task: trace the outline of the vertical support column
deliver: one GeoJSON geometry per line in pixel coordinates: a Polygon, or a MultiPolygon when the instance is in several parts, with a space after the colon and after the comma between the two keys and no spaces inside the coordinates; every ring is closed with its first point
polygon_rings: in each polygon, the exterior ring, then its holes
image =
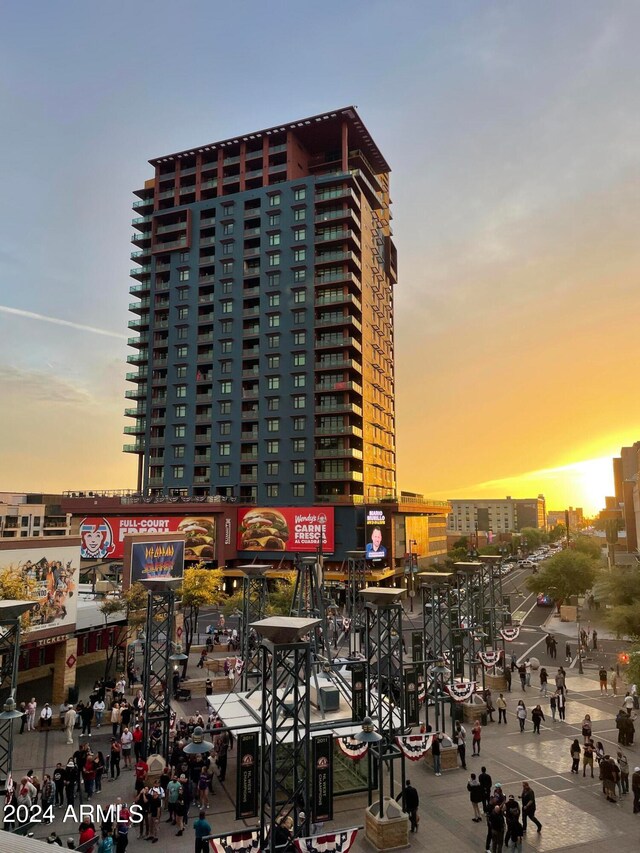
{"type": "Polygon", "coordinates": [[[261,770],[262,779],[261,792],[260,850],[277,853],[275,827],[280,819],[290,816],[293,821],[293,837],[303,836],[307,833],[308,819],[300,820],[300,811],[310,814],[311,774],[310,770],[311,740],[309,736],[310,716],[310,686],[312,651],[308,636],[318,624],[317,620],[289,617],[275,617],[261,620],[251,625],[262,637],[261,653],[263,674],[262,683],[261,770]]]}
{"type": "Polygon", "coordinates": [[[360,594],[366,585],[366,551],[348,551],[347,556],[347,579],[346,602],[346,611],[351,622],[351,627],[349,637],[350,652],[361,652],[362,639],[365,623],[364,602],[360,594]]]}
{"type": "Polygon", "coordinates": [[[348,124],[346,120],[343,120],[341,128],[341,148],[342,170],[344,173],[348,172],[348,158],[349,154],[348,141],[348,124]]]}
{"type": "Polygon", "coordinates": [[[320,555],[316,557],[301,557],[297,554],[296,577],[292,609],[292,613],[301,618],[313,619],[317,621],[317,625],[313,632],[311,640],[313,652],[331,658],[331,648],[328,635],[324,595],[319,582],[319,563],[320,555]]]}
{"type": "Polygon", "coordinates": [[[55,646],[53,684],[51,702],[52,708],[68,700],[68,689],[76,684],[77,654],[77,638],[73,637],[55,646]]]}
{"type": "Polygon", "coordinates": [[[170,695],[172,673],[170,660],[175,606],[175,589],[182,582],[178,579],[164,578],[141,581],[148,590],[147,612],[145,628],[145,643],[142,679],[145,703],[144,722],[143,757],[147,757],[149,740],[152,727],[159,723],[161,727],[161,751],[164,758],[168,760],[170,718],[171,714],[170,695]]]}
{"type": "MultiPolygon", "coordinates": [[[[19,662],[20,638],[20,622],[22,615],[33,607],[34,601],[5,600],[0,602],[0,711],[9,700],[14,700],[17,687],[19,662]]],[[[13,732],[15,718],[10,717],[0,720],[0,792],[6,791],[8,781],[11,775],[12,766],[13,732]]]]}
{"type": "Polygon", "coordinates": [[[264,572],[272,566],[268,564],[251,564],[238,567],[243,573],[243,605],[241,629],[241,653],[243,664],[241,676],[241,691],[249,691],[249,680],[259,681],[261,676],[259,637],[252,637],[249,625],[263,619],[265,615],[267,592],[267,582],[264,572]]]}

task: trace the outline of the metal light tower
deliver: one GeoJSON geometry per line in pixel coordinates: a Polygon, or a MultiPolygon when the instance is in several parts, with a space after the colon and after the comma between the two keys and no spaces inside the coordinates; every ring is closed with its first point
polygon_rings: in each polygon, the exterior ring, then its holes
{"type": "Polygon", "coordinates": [[[16,600],[0,601],[0,705],[5,707],[0,716],[0,791],[4,792],[7,786],[7,782],[11,775],[14,719],[21,715],[15,709],[15,695],[17,687],[20,641],[20,622],[22,615],[34,606],[34,601],[16,600]]]}
{"type": "Polygon", "coordinates": [[[428,667],[425,662],[425,687],[426,723],[429,724],[429,704],[433,703],[435,718],[435,731],[444,730],[445,706],[450,704],[450,700],[443,688],[443,679],[448,680],[452,673],[454,652],[451,633],[452,591],[453,573],[422,572],[417,577],[422,586],[423,628],[424,643],[423,648],[423,660],[435,660],[435,667],[428,667]],[[449,662],[450,666],[445,668],[445,662],[449,662]]]}
{"type": "Polygon", "coordinates": [[[365,622],[364,613],[364,602],[360,594],[366,585],[366,551],[347,551],[347,575],[346,608],[348,616],[351,621],[350,638],[350,652],[359,652],[365,622]]]}
{"type": "Polygon", "coordinates": [[[171,648],[173,635],[175,608],[175,592],[182,582],[181,579],[167,578],[155,578],[141,581],[148,591],[144,657],[142,678],[145,703],[144,714],[144,727],[143,756],[146,757],[151,729],[159,722],[162,728],[161,747],[163,757],[168,760],[170,719],[171,712],[170,697],[172,674],[171,648]]]}
{"type": "Polygon", "coordinates": [[[261,649],[262,664],[261,791],[260,850],[276,853],[275,824],[280,817],[292,816],[294,837],[306,834],[306,822],[299,819],[301,810],[309,813],[311,777],[310,764],[311,755],[310,720],[310,684],[312,653],[310,637],[319,624],[319,620],[293,617],[270,617],[251,625],[262,638],[261,649]]]}
{"type": "Polygon", "coordinates": [[[392,798],[394,790],[394,763],[399,758],[401,762],[401,781],[404,788],[404,756],[394,740],[404,729],[405,722],[404,707],[404,686],[402,628],[402,599],[406,593],[405,589],[369,587],[362,590],[361,594],[365,602],[366,626],[365,646],[369,667],[369,709],[381,739],[370,747],[378,763],[379,815],[384,816],[384,769],[386,764],[389,775],[389,791],[392,798]]]}
{"type": "Polygon", "coordinates": [[[331,646],[328,635],[325,604],[320,578],[322,556],[320,552],[318,555],[301,557],[296,554],[296,576],[291,614],[298,618],[311,619],[317,622],[311,637],[311,644],[313,652],[331,658],[331,646]]]}
{"type": "Polygon", "coordinates": [[[241,676],[241,691],[249,691],[249,679],[259,682],[261,672],[260,663],[259,637],[251,637],[249,625],[263,619],[266,611],[267,591],[267,579],[264,573],[272,566],[268,564],[249,564],[237,567],[243,572],[242,587],[243,591],[241,653],[243,664],[241,676]]]}

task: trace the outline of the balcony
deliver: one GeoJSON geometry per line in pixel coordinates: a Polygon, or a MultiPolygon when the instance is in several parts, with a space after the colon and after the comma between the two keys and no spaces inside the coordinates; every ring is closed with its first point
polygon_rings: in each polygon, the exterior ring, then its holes
{"type": "Polygon", "coordinates": [[[139,277],[141,278],[151,274],[151,266],[149,264],[136,268],[130,269],[130,277],[139,277]]]}
{"type": "Polygon", "coordinates": [[[347,448],[315,449],[314,454],[316,458],[352,458],[362,460],[363,458],[363,451],[356,448],[345,447],[347,448]]]}
{"type": "Polygon", "coordinates": [[[260,316],[260,309],[259,305],[251,307],[244,308],[241,315],[245,318],[260,316]]]}
{"type": "Polygon", "coordinates": [[[251,237],[260,236],[262,231],[261,227],[254,227],[250,228],[245,228],[242,236],[246,239],[251,237]]]}
{"type": "Polygon", "coordinates": [[[186,229],[187,225],[187,221],[180,221],[164,225],[157,226],[156,231],[156,235],[174,232],[174,231],[178,230],[182,230],[186,229]]]}
{"type": "Polygon", "coordinates": [[[363,390],[361,385],[356,382],[350,381],[342,381],[338,382],[330,382],[332,383],[320,382],[316,383],[315,388],[315,392],[332,392],[353,391],[361,396],[363,390]]]}
{"type": "Polygon", "coordinates": [[[255,453],[241,453],[240,456],[241,461],[245,461],[252,462],[258,460],[258,456],[257,452],[255,453]]]}
{"type": "Polygon", "coordinates": [[[211,479],[210,473],[209,475],[194,475],[193,480],[194,484],[209,484],[211,479]]]}
{"type": "Polygon", "coordinates": [[[243,257],[248,258],[252,257],[256,257],[260,255],[260,246],[247,248],[243,250],[243,257]]]}
{"type": "Polygon", "coordinates": [[[196,395],[196,403],[204,403],[211,402],[213,398],[212,392],[207,393],[201,393],[196,395]]]}
{"type": "Polygon", "coordinates": [[[359,207],[359,199],[354,190],[349,187],[336,187],[334,188],[320,189],[316,191],[315,198],[315,202],[321,202],[338,199],[346,199],[350,201],[354,201],[359,207]]]}
{"type": "Polygon", "coordinates": [[[137,407],[135,408],[125,408],[124,413],[126,417],[134,417],[136,418],[144,416],[146,413],[146,407],[137,407]]]}
{"type": "Polygon", "coordinates": [[[351,425],[344,425],[340,426],[327,427],[325,426],[315,428],[315,435],[320,436],[351,435],[359,438],[363,438],[363,430],[357,426],[351,425]]]}
{"type": "Polygon", "coordinates": [[[166,190],[158,193],[157,198],[160,200],[170,199],[173,200],[175,196],[175,188],[171,188],[173,189],[166,190]]]}
{"type": "Polygon", "coordinates": [[[144,293],[150,293],[150,283],[147,279],[147,281],[137,285],[132,285],[129,290],[129,293],[132,295],[144,293]]]}
{"type": "Polygon", "coordinates": [[[190,184],[192,185],[187,185],[181,186],[179,191],[181,196],[195,193],[195,184],[190,184]]]}
{"type": "Polygon", "coordinates": [[[287,167],[286,161],[285,163],[277,164],[269,166],[268,171],[269,176],[280,173],[281,172],[286,171],[287,167]]]}
{"type": "Polygon", "coordinates": [[[277,145],[269,147],[269,155],[274,155],[278,153],[285,152],[287,149],[287,143],[282,143],[277,145]]]}
{"type": "Polygon", "coordinates": [[[148,328],[149,322],[149,314],[145,314],[135,319],[128,321],[128,328],[134,330],[143,328],[148,328]]]}
{"type": "Polygon", "coordinates": [[[233,156],[223,157],[223,165],[228,166],[235,165],[240,163],[240,155],[231,155],[233,156]]]}
{"type": "Polygon", "coordinates": [[[314,217],[314,224],[324,224],[332,221],[341,220],[347,218],[352,220],[359,228],[360,224],[359,219],[355,212],[352,209],[344,207],[339,209],[327,210],[325,212],[319,213],[314,217]]]}
{"type": "Polygon", "coordinates": [[[330,264],[341,262],[352,263],[359,268],[361,268],[361,264],[360,260],[354,252],[346,251],[339,251],[335,252],[316,253],[315,258],[315,265],[330,264]]]}
{"type": "MultiPolygon", "coordinates": [[[[205,274],[201,274],[198,279],[198,284],[200,285],[207,284],[211,284],[215,283],[215,277],[213,274],[209,275],[205,274]]],[[[209,301],[213,302],[213,294],[209,294],[209,301]]],[[[199,297],[199,301],[201,301],[203,297],[199,297]]]]}
{"type": "Polygon", "coordinates": [[[238,175],[234,175],[223,177],[223,185],[226,186],[234,184],[239,183],[240,179],[239,173],[238,175]]]}
{"type": "Polygon", "coordinates": [[[176,249],[188,249],[187,241],[188,242],[187,236],[185,233],[180,239],[168,242],[158,242],[153,245],[152,250],[153,252],[158,253],[175,250],[176,249]]]}
{"type": "Polygon", "coordinates": [[[328,317],[316,318],[316,327],[340,326],[347,325],[353,325],[360,333],[362,330],[362,325],[355,317],[349,314],[345,314],[341,315],[336,315],[328,317]]]}
{"type": "Polygon", "coordinates": [[[363,472],[343,470],[341,471],[323,472],[315,472],[314,476],[316,480],[325,481],[330,481],[349,480],[359,482],[363,482],[363,472]]]}
{"type": "Polygon", "coordinates": [[[240,483],[257,483],[257,472],[254,474],[240,474],[240,483]]]}
{"type": "Polygon", "coordinates": [[[198,335],[197,338],[198,343],[209,343],[214,341],[214,332],[207,332],[198,335]]]}
{"type": "Polygon", "coordinates": [[[360,300],[354,295],[350,293],[344,292],[338,295],[333,294],[329,296],[325,296],[322,291],[316,292],[315,306],[324,306],[346,304],[353,304],[360,312],[362,309],[362,305],[360,300]]]}
{"type": "Polygon", "coordinates": [[[194,463],[197,465],[209,464],[211,461],[211,453],[198,454],[196,453],[194,457],[194,463]]]}
{"type": "Polygon", "coordinates": [[[195,436],[194,443],[197,445],[207,444],[207,445],[211,443],[211,430],[203,434],[196,434],[195,436]]]}
{"type": "Polygon", "coordinates": [[[135,210],[139,210],[145,208],[149,209],[150,212],[153,208],[153,197],[139,200],[133,202],[132,207],[135,210]]]}
{"type": "Polygon", "coordinates": [[[148,482],[148,487],[151,488],[162,487],[164,484],[163,477],[149,477],[148,482]]]}
{"type": "Polygon", "coordinates": [[[348,347],[354,347],[358,352],[362,352],[362,347],[359,341],[353,337],[345,336],[336,336],[326,336],[322,339],[318,339],[315,344],[315,349],[339,348],[348,347]]]}
{"type": "Polygon", "coordinates": [[[151,301],[147,296],[147,298],[143,298],[135,302],[129,303],[129,311],[136,313],[141,311],[150,307],[151,301]]]}
{"type": "Polygon", "coordinates": [[[317,361],[315,365],[315,370],[355,370],[359,373],[362,373],[362,366],[359,362],[352,358],[340,358],[333,361],[317,361]]]}
{"type": "Polygon", "coordinates": [[[241,415],[242,420],[250,421],[257,420],[259,416],[259,408],[248,410],[242,410],[241,415]]]}
{"type": "Polygon", "coordinates": [[[327,229],[315,235],[315,241],[316,245],[321,244],[327,244],[333,242],[344,242],[348,240],[353,241],[360,250],[361,245],[360,241],[353,229],[343,228],[341,229],[327,229]]]}
{"type": "Polygon", "coordinates": [[[201,187],[202,190],[216,189],[218,185],[217,179],[210,179],[210,180],[202,182],[201,187]]]}
{"type": "Polygon", "coordinates": [[[258,178],[262,178],[263,174],[263,170],[261,167],[260,169],[248,170],[245,172],[245,176],[246,180],[249,180],[258,178]]]}
{"type": "Polygon", "coordinates": [[[319,275],[315,277],[314,281],[316,285],[324,285],[334,283],[353,283],[358,286],[360,286],[360,281],[354,274],[345,270],[343,271],[325,275],[319,275]]]}
{"type": "Polygon", "coordinates": [[[210,424],[212,420],[212,416],[210,412],[209,414],[199,414],[195,416],[195,423],[200,424],[210,424]]]}
{"type": "Polygon", "coordinates": [[[143,434],[146,430],[146,421],[141,419],[138,423],[132,426],[125,426],[123,432],[127,435],[134,435],[143,434]]]}
{"type": "Polygon", "coordinates": [[[139,382],[148,377],[148,370],[145,368],[137,372],[126,372],[126,381],[139,382]]]}
{"type": "Polygon", "coordinates": [[[361,407],[354,403],[341,403],[343,404],[329,405],[325,405],[319,404],[315,406],[315,415],[323,415],[345,413],[354,414],[360,417],[362,417],[363,412],[361,407]]]}
{"type": "Polygon", "coordinates": [[[137,453],[144,452],[145,448],[145,442],[137,442],[134,444],[125,444],[123,447],[123,452],[128,453],[137,453]]]}
{"type": "Polygon", "coordinates": [[[149,343],[149,333],[143,333],[138,337],[134,337],[128,338],[127,342],[128,346],[136,347],[140,347],[145,344],[149,343]]]}

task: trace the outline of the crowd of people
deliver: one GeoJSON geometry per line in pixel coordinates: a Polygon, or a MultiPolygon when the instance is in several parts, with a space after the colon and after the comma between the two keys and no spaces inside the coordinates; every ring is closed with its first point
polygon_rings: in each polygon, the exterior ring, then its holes
{"type": "Polygon", "coordinates": [[[521,851],[523,838],[527,830],[529,821],[535,825],[539,834],[543,826],[536,816],[536,800],[534,791],[528,782],[522,782],[522,789],[517,798],[514,794],[505,795],[501,782],[494,783],[486,767],[483,765],[479,774],[471,773],[467,786],[470,801],[473,811],[472,821],[486,824],[487,831],[484,849],[491,853],[501,853],[503,846],[508,847],[511,841],[514,850],[521,851]]]}

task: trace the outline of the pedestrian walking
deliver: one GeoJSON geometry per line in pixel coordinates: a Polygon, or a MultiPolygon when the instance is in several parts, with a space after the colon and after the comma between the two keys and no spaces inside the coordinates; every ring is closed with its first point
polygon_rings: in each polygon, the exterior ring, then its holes
{"type": "Polygon", "coordinates": [[[619,780],[619,769],[616,763],[612,760],[610,755],[606,754],[602,759],[600,763],[601,773],[601,778],[603,785],[603,792],[607,801],[613,803],[617,803],[616,791],[616,787],[619,780]]]}
{"type": "Polygon", "coordinates": [[[478,778],[482,791],[482,799],[483,811],[486,811],[489,800],[491,795],[492,779],[491,775],[487,771],[486,767],[482,766],[478,778]]]}
{"type": "Polygon", "coordinates": [[[632,776],[632,792],[634,797],[633,802],[633,813],[635,814],[640,813],[640,767],[634,767],[634,772],[632,776]]]}
{"type": "Polygon", "coordinates": [[[611,676],[610,674],[610,680],[613,696],[616,697],[618,688],[619,681],[617,673],[612,666],[610,669],[611,676]]]}
{"type": "Polygon", "coordinates": [[[206,816],[205,812],[201,810],[198,818],[193,825],[195,836],[195,853],[206,853],[209,849],[209,842],[207,838],[212,832],[210,824],[206,820],[206,816]]]}
{"type": "Polygon", "coordinates": [[[476,777],[476,773],[471,773],[470,778],[467,784],[467,789],[469,793],[469,797],[473,811],[472,822],[481,822],[482,818],[480,812],[480,804],[483,799],[483,794],[482,787],[476,777]]]}
{"type": "Polygon", "coordinates": [[[591,719],[589,714],[586,714],[582,722],[582,728],[581,730],[585,743],[591,739],[592,731],[592,724],[591,719]]]}
{"type": "Polygon", "coordinates": [[[505,819],[500,806],[495,805],[489,816],[488,821],[491,832],[491,849],[492,853],[502,853],[505,831],[505,819]]]}
{"type": "Polygon", "coordinates": [[[73,705],[69,704],[64,718],[64,726],[66,738],[66,743],[69,745],[73,744],[73,731],[75,726],[77,715],[73,705]]]}
{"type": "Polygon", "coordinates": [[[573,742],[570,748],[570,753],[572,760],[572,765],[571,772],[577,774],[579,773],[580,757],[582,751],[577,737],[573,742]]]}
{"type": "Polygon", "coordinates": [[[550,645],[550,656],[553,660],[557,659],[557,642],[554,636],[551,634],[550,645]]]}
{"type": "Polygon", "coordinates": [[[565,721],[566,709],[566,695],[564,690],[559,689],[556,694],[556,700],[558,712],[559,717],[561,721],[565,721]]]}
{"type": "Polygon", "coordinates": [[[565,649],[565,661],[569,663],[571,663],[572,659],[571,652],[571,646],[569,642],[566,642],[565,649]]]}
{"type": "Polygon", "coordinates": [[[111,715],[112,733],[113,737],[119,737],[120,733],[121,716],[120,709],[120,705],[117,701],[113,706],[111,711],[111,715]]]}
{"type": "Polygon", "coordinates": [[[93,708],[94,716],[97,728],[101,728],[103,717],[105,710],[105,701],[99,698],[93,703],[93,708]]]}
{"type": "Polygon", "coordinates": [[[524,700],[518,700],[518,705],[516,709],[516,715],[518,720],[521,734],[525,729],[525,723],[527,716],[527,710],[523,701],[524,700]]]}
{"type": "Polygon", "coordinates": [[[557,702],[557,696],[554,692],[549,698],[550,706],[550,710],[553,722],[557,721],[556,720],[557,702]]]}
{"type": "Polygon", "coordinates": [[[545,717],[541,707],[538,703],[532,711],[531,715],[533,726],[533,732],[539,734],[540,734],[540,725],[542,721],[545,721],[545,717]]]}
{"type": "Polygon", "coordinates": [[[525,663],[525,676],[526,686],[529,687],[531,686],[531,672],[532,670],[530,658],[526,658],[525,663]]]}
{"type": "Polygon", "coordinates": [[[460,722],[456,722],[453,738],[454,743],[457,745],[458,754],[460,758],[462,768],[466,770],[466,731],[460,722]]]}
{"type": "Polygon", "coordinates": [[[419,805],[419,797],[417,789],[411,785],[410,779],[407,779],[403,790],[400,795],[402,802],[403,811],[409,815],[410,823],[410,830],[412,833],[417,832],[419,820],[417,813],[419,805]]]}
{"type": "Polygon", "coordinates": [[[507,704],[502,693],[500,693],[496,704],[498,711],[498,724],[503,723],[501,722],[507,723],[506,716],[507,704]]]}
{"type": "Polygon", "coordinates": [[[518,671],[521,685],[522,692],[526,692],[526,668],[524,663],[518,667],[518,671]]]}
{"type": "Polygon", "coordinates": [[[479,720],[475,720],[474,724],[472,728],[472,757],[479,757],[481,744],[482,728],[479,720]]]}
{"type": "Polygon", "coordinates": [[[431,748],[434,772],[437,777],[441,776],[441,746],[443,739],[441,732],[434,732],[431,748]]]}
{"type": "Polygon", "coordinates": [[[626,755],[621,750],[617,750],[617,763],[620,773],[619,786],[621,795],[629,794],[629,764],[626,755]]]}
{"type": "Polygon", "coordinates": [[[507,686],[507,691],[511,693],[512,676],[512,672],[510,667],[505,667],[504,674],[507,686]]]}
{"type": "Polygon", "coordinates": [[[35,698],[32,698],[27,705],[27,731],[36,731],[36,719],[37,703],[35,698]]]}
{"type": "Polygon", "coordinates": [[[510,840],[514,839],[517,833],[516,829],[516,825],[519,821],[521,809],[514,795],[510,795],[504,804],[504,812],[506,823],[506,832],[504,840],[504,844],[508,848],[510,840]]]}
{"type": "Polygon", "coordinates": [[[120,774],[121,746],[120,741],[114,737],[111,739],[110,760],[110,778],[112,782],[115,778],[119,778],[120,774]]]}
{"type": "Polygon", "coordinates": [[[593,767],[594,746],[592,740],[587,740],[584,745],[582,754],[583,762],[583,777],[586,777],[586,770],[589,766],[591,773],[591,778],[594,778],[593,767]]]}
{"type": "Polygon", "coordinates": [[[599,672],[599,680],[601,696],[602,695],[608,696],[608,675],[607,670],[605,666],[601,666],[599,672]]]}
{"type": "Polygon", "coordinates": [[[548,676],[546,668],[542,667],[539,672],[540,686],[540,695],[546,697],[548,689],[548,676]]]}
{"type": "Polygon", "coordinates": [[[120,740],[122,756],[124,761],[124,769],[131,769],[131,754],[132,750],[133,736],[129,729],[125,725],[120,740]]]}
{"type": "Polygon", "coordinates": [[[536,817],[536,803],[535,794],[528,782],[522,782],[522,793],[521,797],[522,803],[523,830],[526,834],[528,819],[537,826],[537,832],[541,832],[542,825],[536,817]]]}

